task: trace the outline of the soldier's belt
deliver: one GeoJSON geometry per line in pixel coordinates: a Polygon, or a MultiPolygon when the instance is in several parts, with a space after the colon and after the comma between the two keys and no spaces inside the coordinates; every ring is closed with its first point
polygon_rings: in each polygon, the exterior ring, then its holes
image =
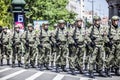
{"type": "Polygon", "coordinates": [[[45,43],[51,43],[48,41],[44,41],[46,42],[42,42],[45,43]]]}
{"type": "Polygon", "coordinates": [[[95,42],[96,45],[103,45],[103,42],[95,42]]]}
{"type": "Polygon", "coordinates": [[[83,45],[85,43],[83,42],[77,42],[77,45],[83,45]]]}
{"type": "Polygon", "coordinates": [[[120,40],[114,40],[116,41],[112,41],[115,42],[116,44],[120,44],[120,40]]]}
{"type": "Polygon", "coordinates": [[[21,42],[17,42],[14,44],[19,45],[21,44],[21,42]]]}
{"type": "Polygon", "coordinates": [[[3,42],[3,45],[8,45],[10,43],[8,42],[3,42]]]}
{"type": "Polygon", "coordinates": [[[62,45],[66,44],[66,41],[60,41],[61,46],[62,45]]]}
{"type": "Polygon", "coordinates": [[[29,44],[34,44],[36,42],[29,42],[29,44]]]}

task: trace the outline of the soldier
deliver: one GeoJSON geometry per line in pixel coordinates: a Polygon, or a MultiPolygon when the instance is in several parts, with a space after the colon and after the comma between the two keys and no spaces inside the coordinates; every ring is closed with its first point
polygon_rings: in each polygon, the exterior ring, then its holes
{"type": "MultiPolygon", "coordinates": [[[[72,73],[72,75],[76,75],[75,71],[76,63],[75,61],[77,56],[76,53],[76,48],[74,44],[75,44],[74,39],[76,33],[74,29],[73,28],[69,28],[69,30],[67,34],[68,47],[69,53],[68,58],[69,62],[69,66],[70,70],[72,73]]],[[[73,24],[72,26],[74,26],[73,24]]]]}
{"type": "Polygon", "coordinates": [[[40,65],[38,65],[41,71],[42,70],[43,70],[44,65],[45,66],[47,70],[50,70],[49,64],[51,56],[51,40],[50,39],[51,37],[49,29],[48,31],[49,23],[43,23],[40,33],[40,39],[39,37],[40,41],[39,39],[40,43],[38,46],[39,53],[38,58],[38,64],[40,65]]]}
{"type": "Polygon", "coordinates": [[[14,32],[12,36],[12,47],[13,51],[12,56],[12,67],[15,67],[15,62],[17,56],[18,65],[20,68],[21,64],[21,59],[22,51],[21,53],[22,48],[21,43],[21,39],[20,26],[18,25],[17,24],[14,28],[14,32]]]}
{"type": "Polygon", "coordinates": [[[109,57],[110,55],[109,60],[109,65],[108,69],[109,71],[111,67],[114,67],[115,71],[115,75],[120,76],[120,27],[118,26],[119,18],[118,16],[113,16],[111,20],[111,22],[109,32],[109,36],[108,36],[110,41],[109,44],[110,49],[110,53],[109,57]]]}
{"type": "Polygon", "coordinates": [[[37,46],[36,37],[36,33],[34,29],[32,24],[30,23],[27,25],[28,29],[27,31],[23,33],[23,35],[22,39],[25,45],[25,48],[26,52],[24,57],[25,63],[25,67],[27,70],[30,66],[29,65],[30,62],[30,65],[34,68],[35,67],[35,63],[37,52],[37,46]]]}
{"type": "Polygon", "coordinates": [[[75,63],[76,61],[76,67],[82,75],[83,73],[83,67],[84,63],[83,62],[83,58],[85,51],[85,42],[84,38],[85,40],[84,35],[84,28],[82,28],[83,20],[81,18],[77,18],[76,21],[76,23],[74,31],[74,36],[73,34],[76,48],[76,52],[75,55],[77,55],[76,59],[75,63]]]}
{"type": "Polygon", "coordinates": [[[101,24],[100,26],[100,22],[101,20],[99,16],[94,16],[94,20],[93,18],[94,22],[93,26],[91,26],[89,32],[90,30],[90,37],[92,41],[91,45],[93,48],[93,54],[92,52],[89,62],[90,60],[89,64],[90,63],[89,73],[91,78],[92,77],[93,79],[94,75],[93,71],[94,67],[92,66],[96,65],[97,67],[97,72],[98,72],[100,76],[105,77],[106,77],[106,73],[102,70],[104,70],[105,62],[105,57],[104,53],[105,55],[104,45],[104,41],[103,36],[104,30],[102,26],[101,24]]]}
{"type": "Polygon", "coordinates": [[[10,52],[11,54],[10,47],[10,36],[7,31],[8,27],[4,27],[3,30],[3,31],[0,36],[1,38],[1,46],[2,44],[1,49],[1,53],[2,51],[1,55],[2,59],[1,57],[1,67],[3,65],[3,61],[4,55],[6,55],[7,65],[11,64],[10,63],[10,52]]]}
{"type": "Polygon", "coordinates": [[[57,29],[55,33],[55,36],[57,48],[56,51],[57,49],[56,54],[56,72],[60,72],[59,67],[61,67],[63,71],[66,71],[66,57],[68,48],[66,47],[68,47],[67,44],[67,31],[65,27],[65,21],[63,20],[59,20],[58,28],[57,29]]]}

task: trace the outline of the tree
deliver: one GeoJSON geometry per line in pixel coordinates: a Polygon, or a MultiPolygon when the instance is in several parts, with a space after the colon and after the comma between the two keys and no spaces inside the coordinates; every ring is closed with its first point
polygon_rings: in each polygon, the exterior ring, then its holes
{"type": "Polygon", "coordinates": [[[0,11],[0,25],[2,26],[6,26],[11,27],[12,22],[12,18],[10,13],[8,13],[8,9],[11,2],[11,0],[0,0],[0,6],[1,4],[0,11]]]}
{"type": "Polygon", "coordinates": [[[26,7],[30,9],[30,11],[27,15],[26,13],[27,17],[28,18],[33,20],[30,21],[35,20],[49,20],[51,24],[52,23],[58,22],[56,21],[62,19],[64,20],[67,21],[69,21],[69,22],[73,20],[75,16],[75,13],[71,12],[68,12],[66,9],[66,5],[68,4],[68,0],[35,0],[37,1],[30,0],[26,0],[26,4],[27,3],[26,7]]]}

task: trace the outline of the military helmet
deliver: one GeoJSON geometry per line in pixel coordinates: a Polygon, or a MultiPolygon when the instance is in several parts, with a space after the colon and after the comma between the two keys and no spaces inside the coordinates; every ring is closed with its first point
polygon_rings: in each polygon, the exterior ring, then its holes
{"type": "Polygon", "coordinates": [[[63,20],[59,20],[58,23],[65,23],[65,21],[63,20]]]}
{"type": "Polygon", "coordinates": [[[101,20],[100,16],[94,16],[93,18],[94,22],[96,20],[101,20]]]}
{"type": "Polygon", "coordinates": [[[113,16],[111,20],[119,20],[119,17],[117,16],[113,16]]]}
{"type": "Polygon", "coordinates": [[[55,22],[54,27],[59,25],[56,23],[55,22]]]}
{"type": "Polygon", "coordinates": [[[8,27],[6,26],[4,26],[3,29],[8,29],[8,27]]]}
{"type": "Polygon", "coordinates": [[[76,21],[83,21],[83,19],[81,18],[76,18],[76,21]]]}
{"type": "Polygon", "coordinates": [[[15,28],[20,28],[20,26],[19,25],[15,25],[15,28]]]}
{"type": "Polygon", "coordinates": [[[34,26],[30,23],[26,25],[28,26],[26,27],[32,27],[34,26]]]}

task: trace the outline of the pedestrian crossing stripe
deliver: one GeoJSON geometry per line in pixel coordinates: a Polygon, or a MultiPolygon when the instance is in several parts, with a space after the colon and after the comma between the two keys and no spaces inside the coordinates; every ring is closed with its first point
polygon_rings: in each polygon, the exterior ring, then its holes
{"type": "Polygon", "coordinates": [[[15,72],[9,75],[5,76],[1,78],[0,79],[1,80],[6,80],[13,77],[26,71],[27,70],[21,70],[16,72],[15,72]]]}
{"type": "Polygon", "coordinates": [[[34,74],[30,77],[24,80],[34,80],[35,79],[44,73],[45,72],[38,72],[34,74]]]}
{"type": "Polygon", "coordinates": [[[57,75],[53,80],[63,80],[61,79],[65,76],[64,75],[58,74],[57,75]]]}
{"type": "Polygon", "coordinates": [[[0,69],[0,73],[11,69],[12,68],[6,68],[1,70],[0,69]]]}
{"type": "MultiPolygon", "coordinates": [[[[75,76],[65,75],[53,73],[50,74],[56,74],[56,76],[51,80],[64,80],[64,77],[73,77],[77,79],[78,78],[80,80],[98,80],[96,79],[88,78],[75,76]]],[[[30,71],[28,70],[23,69],[18,71],[17,71],[5,76],[1,77],[0,80],[6,80],[11,78],[15,78],[14,77],[19,75],[20,74],[24,74],[25,71],[30,71]]],[[[35,71],[37,72],[33,74],[33,75],[26,78],[23,80],[35,80],[36,79],[45,73],[46,73],[48,72],[35,71]]],[[[14,68],[2,68],[4,69],[0,69],[0,73],[11,70],[12,69],[14,68]]],[[[50,73],[49,71],[48,73],[50,73]]]]}

